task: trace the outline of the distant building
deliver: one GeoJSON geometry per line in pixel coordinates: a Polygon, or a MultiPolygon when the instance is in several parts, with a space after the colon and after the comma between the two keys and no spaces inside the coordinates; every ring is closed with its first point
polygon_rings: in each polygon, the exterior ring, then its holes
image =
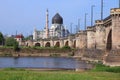
{"type": "Polygon", "coordinates": [[[62,37],[60,38],[65,37],[69,35],[69,31],[64,27],[63,22],[63,18],[58,14],[60,13],[56,13],[54,17],[52,19],[52,24],[50,30],[49,27],[48,15],[49,17],[48,13],[48,9],[46,12],[46,25],[43,31],[40,31],[36,29],[34,29],[33,36],[33,40],[36,40],[48,38],[60,37],[58,38],[62,37]]]}
{"type": "Polygon", "coordinates": [[[20,35],[16,35],[15,37],[16,41],[20,44],[18,45],[22,45],[23,39],[24,37],[21,33],[20,35]]]}

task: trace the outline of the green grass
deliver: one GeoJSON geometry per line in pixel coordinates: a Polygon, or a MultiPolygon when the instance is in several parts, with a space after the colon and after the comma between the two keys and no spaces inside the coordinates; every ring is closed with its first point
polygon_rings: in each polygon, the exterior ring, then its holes
{"type": "Polygon", "coordinates": [[[109,72],[120,73],[120,67],[111,67],[100,64],[97,64],[95,65],[96,67],[90,71],[96,71],[99,72],[97,71],[102,72],[109,72]]]}
{"type": "Polygon", "coordinates": [[[30,71],[18,69],[10,68],[6,68],[8,69],[4,69],[0,71],[0,80],[120,80],[120,73],[116,73],[103,71],[96,71],[98,70],[94,71],[84,71],[80,72],[70,71],[30,71]]]}

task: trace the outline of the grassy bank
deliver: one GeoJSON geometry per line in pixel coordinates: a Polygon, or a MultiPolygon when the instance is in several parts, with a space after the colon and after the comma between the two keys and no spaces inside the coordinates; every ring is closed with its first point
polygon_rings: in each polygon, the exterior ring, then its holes
{"type": "MultiPolygon", "coordinates": [[[[97,65],[98,66],[93,69],[94,70],[86,71],[77,72],[73,71],[29,71],[22,69],[18,69],[10,68],[4,69],[0,71],[0,80],[120,80],[120,72],[114,72],[106,71],[105,66],[97,65]]],[[[114,70],[116,69],[119,70],[120,68],[120,67],[118,68],[114,67],[113,71],[114,70]]],[[[112,68],[108,68],[108,67],[106,68],[110,70],[112,68]]]]}
{"type": "Polygon", "coordinates": [[[100,64],[98,64],[94,65],[97,66],[90,71],[97,72],[107,72],[120,73],[120,67],[111,67],[100,64]]]}
{"type": "Polygon", "coordinates": [[[55,71],[49,72],[51,71],[41,71],[43,72],[39,71],[40,72],[36,71],[1,71],[0,74],[0,80],[120,80],[120,73],[116,73],[102,72],[80,72],[66,71],[67,72],[61,71],[63,72],[59,71],[60,72],[55,71]]]}

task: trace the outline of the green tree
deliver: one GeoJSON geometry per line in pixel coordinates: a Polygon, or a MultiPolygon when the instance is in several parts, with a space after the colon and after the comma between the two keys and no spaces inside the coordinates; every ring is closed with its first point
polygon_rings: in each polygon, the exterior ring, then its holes
{"type": "Polygon", "coordinates": [[[14,38],[10,37],[8,38],[6,38],[5,43],[6,46],[12,46],[10,47],[18,45],[18,43],[14,38]]]}
{"type": "Polygon", "coordinates": [[[19,44],[18,43],[14,38],[10,37],[6,39],[5,44],[7,46],[13,47],[15,51],[19,51],[20,49],[19,48],[19,44]]]}
{"type": "Polygon", "coordinates": [[[4,38],[2,33],[0,31],[0,45],[4,45],[4,38]]]}

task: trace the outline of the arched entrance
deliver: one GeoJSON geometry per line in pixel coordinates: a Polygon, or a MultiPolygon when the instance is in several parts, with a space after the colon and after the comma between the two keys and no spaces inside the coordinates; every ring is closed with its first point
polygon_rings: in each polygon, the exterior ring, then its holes
{"type": "Polygon", "coordinates": [[[106,47],[107,50],[111,50],[112,48],[112,30],[110,30],[108,34],[106,47]]]}
{"type": "Polygon", "coordinates": [[[60,47],[60,42],[56,42],[55,47],[60,47]]]}
{"type": "Polygon", "coordinates": [[[65,43],[65,46],[69,46],[69,42],[67,40],[65,43]]]}
{"type": "Polygon", "coordinates": [[[40,47],[41,46],[40,43],[35,43],[35,47],[40,47]]]}
{"type": "Polygon", "coordinates": [[[50,47],[50,42],[47,42],[45,45],[45,47],[50,47]]]}
{"type": "Polygon", "coordinates": [[[76,48],[76,39],[73,44],[73,48],[76,48]]]}

